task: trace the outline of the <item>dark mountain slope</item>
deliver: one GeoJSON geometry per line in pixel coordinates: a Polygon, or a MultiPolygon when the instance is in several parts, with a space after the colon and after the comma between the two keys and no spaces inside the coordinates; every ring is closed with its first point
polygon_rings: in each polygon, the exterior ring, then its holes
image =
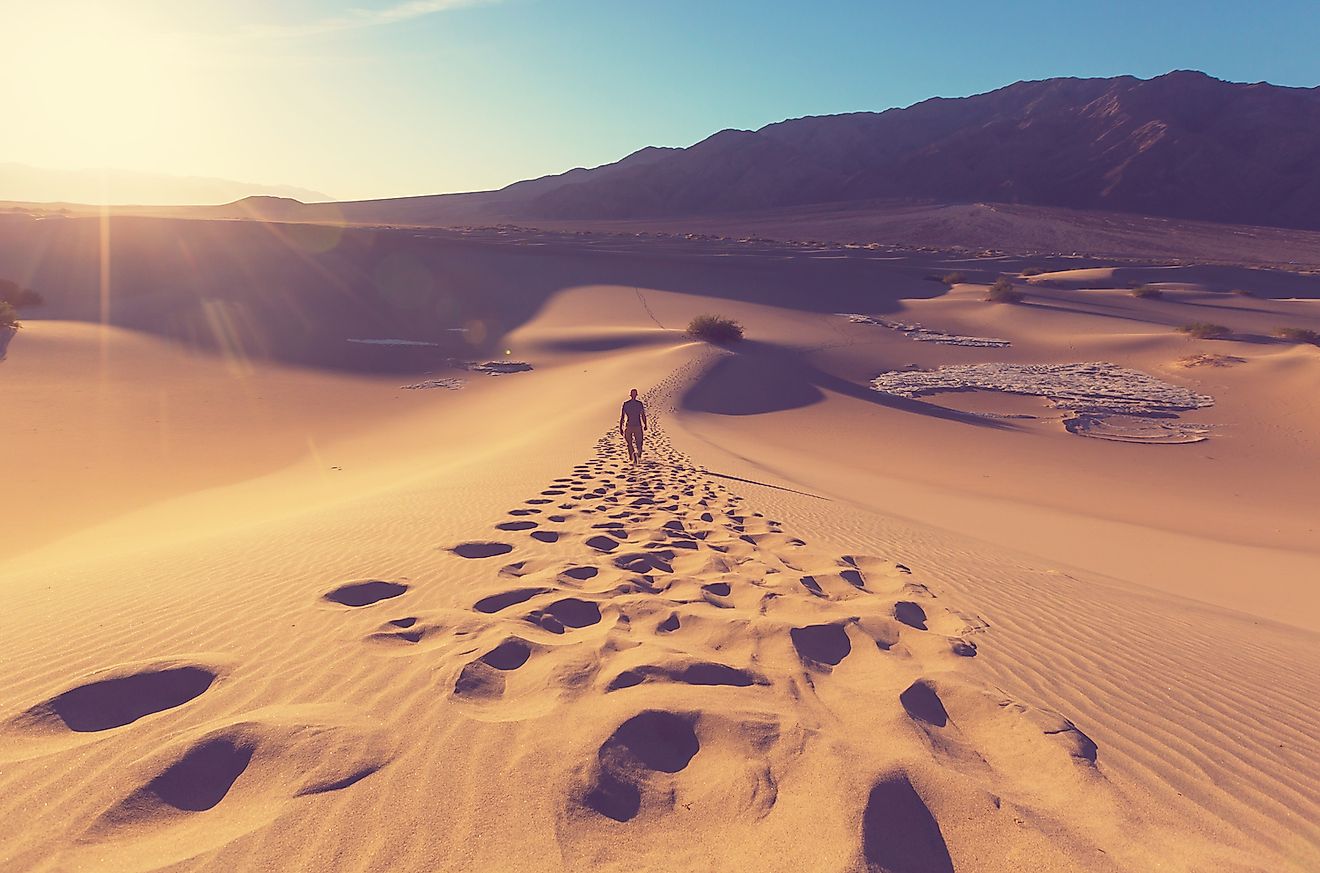
{"type": "Polygon", "coordinates": [[[787,120],[753,131],[723,131],[689,148],[660,152],[644,162],[626,161],[536,181],[541,188],[517,207],[528,216],[550,218],[629,218],[708,214],[880,198],[959,202],[990,201],[1141,213],[1227,222],[1320,228],[1320,90],[1226,83],[1196,72],[1175,72],[1153,79],[1057,79],[1019,83],[969,98],[927,100],[904,109],[787,120]]]}

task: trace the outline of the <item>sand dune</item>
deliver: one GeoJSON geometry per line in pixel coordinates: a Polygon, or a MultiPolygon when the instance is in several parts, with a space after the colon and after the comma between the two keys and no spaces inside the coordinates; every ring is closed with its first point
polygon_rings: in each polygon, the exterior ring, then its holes
{"type": "Polygon", "coordinates": [[[1315,410],[1303,401],[1320,365],[1317,349],[1265,339],[1275,322],[1320,326],[1315,301],[1227,296],[1189,272],[1163,300],[1135,300],[1100,273],[1081,287],[1033,286],[1023,306],[985,304],[983,285],[940,286],[921,277],[959,264],[930,256],[849,266],[776,251],[737,262],[695,254],[652,259],[647,250],[516,252],[496,270],[490,249],[445,248],[453,267],[470,266],[468,291],[540,273],[492,344],[534,369],[499,377],[446,368],[409,377],[301,370],[253,356],[238,374],[231,359],[161,340],[145,312],[134,330],[31,320],[9,346],[0,397],[37,416],[5,473],[34,517],[1,557],[0,815],[23,824],[0,835],[0,867],[19,870],[263,869],[1308,870],[1320,863],[1317,686],[1315,494],[1303,472],[1314,459],[1315,410]],[[1079,439],[1043,401],[986,391],[888,399],[868,386],[880,372],[976,363],[1065,364],[1102,359],[1215,400],[1187,417],[1211,426],[1205,443],[1157,446],[1079,439]],[[657,424],[644,463],[630,468],[613,425],[627,387],[642,388],[657,424]],[[748,340],[730,351],[687,340],[680,328],[699,311],[726,312],[748,326],[748,340]],[[926,342],[836,312],[884,317],[959,336],[1004,338],[1010,346],[972,347],[926,342]],[[1171,329],[1208,309],[1239,338],[1193,341],[1171,329]],[[123,414],[88,419],[90,382],[123,414]],[[1233,367],[1187,367],[1178,360],[1203,353],[1241,358],[1233,367]],[[458,390],[405,391],[409,380],[462,377],[458,390]],[[145,415],[153,391],[167,398],[168,420],[145,415]],[[55,421],[91,421],[61,435],[55,421]]]}

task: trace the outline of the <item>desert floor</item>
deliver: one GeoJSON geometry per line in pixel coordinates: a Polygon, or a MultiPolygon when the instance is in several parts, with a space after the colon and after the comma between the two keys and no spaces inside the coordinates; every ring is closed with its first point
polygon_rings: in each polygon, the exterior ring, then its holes
{"type": "MultiPolygon", "coordinates": [[[[443,245],[453,287],[537,286],[475,357],[530,362],[532,371],[495,376],[451,366],[404,374],[379,363],[357,370],[324,366],[336,346],[267,333],[262,348],[305,350],[282,358],[214,340],[248,322],[232,319],[206,343],[190,345],[168,290],[138,294],[121,321],[95,323],[95,283],[73,266],[52,296],[52,318],[27,318],[0,361],[6,523],[0,536],[0,867],[6,870],[467,870],[1300,871],[1320,868],[1320,496],[1315,486],[1320,437],[1320,348],[1272,339],[1278,325],[1320,329],[1317,277],[1263,270],[1042,261],[1020,304],[985,303],[985,284],[1028,263],[921,253],[862,254],[749,248],[657,251],[643,241],[573,245],[523,240],[443,245]],[[1032,394],[968,388],[902,397],[871,390],[871,378],[963,365],[1060,365],[1106,361],[1214,401],[1149,420],[1077,416],[1032,394]],[[615,426],[628,388],[641,389],[654,425],[643,462],[630,466],[615,426]],[[689,339],[681,329],[702,311],[742,321],[748,339],[727,349],[689,339]],[[1173,329],[1196,320],[1225,325],[1228,339],[1193,339],[1173,329]],[[1145,282],[1163,296],[1137,299],[1126,289],[1145,282]],[[926,275],[966,271],[951,288],[926,275]]],[[[317,283],[287,273],[292,312],[313,312],[317,283]]],[[[118,286],[164,280],[131,265],[118,286]]],[[[388,257],[433,245],[411,233],[388,257]]],[[[366,335],[398,338],[402,320],[366,335]]]]}

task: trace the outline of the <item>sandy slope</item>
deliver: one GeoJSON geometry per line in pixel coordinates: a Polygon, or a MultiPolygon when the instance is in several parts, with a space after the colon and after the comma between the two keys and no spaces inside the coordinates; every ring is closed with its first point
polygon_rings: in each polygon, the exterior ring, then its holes
{"type": "MultiPolygon", "coordinates": [[[[1181,315],[1118,293],[1039,289],[1028,307],[987,307],[970,286],[906,308],[904,316],[944,330],[1012,339],[1010,350],[936,346],[820,312],[605,283],[560,292],[506,343],[536,371],[404,396],[390,383],[261,369],[251,377],[282,401],[270,427],[208,431],[207,403],[182,403],[175,421],[205,453],[208,438],[243,447],[213,480],[161,478],[141,500],[64,527],[64,538],[1,564],[0,816],[24,824],[0,835],[0,867],[24,870],[268,869],[1307,870],[1320,860],[1317,736],[1315,598],[1303,574],[1315,565],[1313,496],[1295,481],[1313,447],[1316,408],[1295,399],[1316,374],[1316,350],[1261,342],[1188,342],[1167,330],[1181,315]],[[1076,438],[1049,419],[991,427],[942,395],[911,403],[877,403],[863,381],[884,367],[984,360],[1073,360],[1100,355],[1212,391],[1223,433],[1195,446],[1140,446],[1076,438]],[[629,469],[610,425],[629,386],[645,389],[658,425],[646,464],[629,469]],[[751,339],[733,358],[667,330],[711,306],[743,319],[751,339]],[[1246,359],[1234,368],[1175,370],[1174,359],[1208,347],[1246,359]],[[1196,572],[1172,573],[1214,542],[1233,553],[1196,572]],[[318,434],[316,454],[288,455],[299,423],[318,434]],[[1239,488],[1238,509],[1223,510],[1225,490],[1239,488]]],[[[205,383],[222,398],[221,360],[190,369],[155,341],[128,335],[113,342],[170,388],[205,383]]],[[[1313,305],[1245,300],[1222,316],[1243,332],[1279,317],[1314,319],[1313,305]]],[[[80,331],[41,324],[10,346],[5,377],[39,339],[78,348],[80,331]]],[[[138,439],[156,429],[110,419],[94,441],[138,439]]]]}
{"type": "Polygon", "coordinates": [[[330,440],[381,427],[382,421],[414,411],[424,399],[398,389],[401,379],[354,378],[252,364],[246,360],[189,354],[172,344],[142,334],[77,322],[33,321],[13,340],[4,366],[4,401],[12,422],[0,462],[0,476],[22,507],[0,531],[0,559],[139,507],[244,480],[288,466],[330,440]]]}

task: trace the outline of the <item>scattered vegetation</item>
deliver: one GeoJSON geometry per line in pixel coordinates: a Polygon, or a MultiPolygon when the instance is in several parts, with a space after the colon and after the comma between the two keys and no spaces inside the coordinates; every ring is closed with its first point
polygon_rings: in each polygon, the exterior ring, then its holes
{"type": "Polygon", "coordinates": [[[17,312],[14,306],[10,303],[6,301],[0,301],[0,329],[16,329],[21,326],[17,319],[17,312]]]}
{"type": "Polygon", "coordinates": [[[697,316],[691,320],[686,331],[689,336],[715,343],[731,343],[743,339],[744,333],[742,325],[733,320],[717,315],[706,314],[697,316]]]}
{"type": "Polygon", "coordinates": [[[986,299],[990,302],[1001,303],[1018,303],[1024,299],[1024,294],[1016,289],[1008,278],[1002,276],[991,286],[986,299]]]}
{"type": "Polygon", "coordinates": [[[41,305],[44,301],[40,294],[30,289],[23,288],[12,280],[0,279],[0,302],[7,303],[13,307],[36,306],[41,305]]]}
{"type": "Polygon", "coordinates": [[[1036,267],[1029,267],[1022,270],[1020,274],[1021,276],[1026,277],[1036,276],[1042,274],[1043,270],[1036,267]]]}
{"type": "Polygon", "coordinates": [[[1205,322],[1194,322],[1177,327],[1177,331],[1199,339],[1218,339],[1228,337],[1232,332],[1226,326],[1205,322]]]}
{"type": "Polygon", "coordinates": [[[1246,297],[1253,297],[1256,295],[1251,290],[1239,288],[1235,288],[1228,292],[1234,295],[1246,297]]]}
{"type": "Polygon", "coordinates": [[[1141,284],[1131,290],[1131,296],[1138,298],[1149,299],[1157,299],[1163,297],[1163,291],[1159,288],[1153,285],[1147,284],[1141,284]]]}
{"type": "Polygon", "coordinates": [[[1310,329],[1294,327],[1280,327],[1273,330],[1273,335],[1280,340],[1296,343],[1306,343],[1320,345],[1320,332],[1310,329]]]}
{"type": "Polygon", "coordinates": [[[966,283],[969,279],[963,272],[951,272],[940,277],[940,281],[949,285],[954,285],[966,283]]]}

